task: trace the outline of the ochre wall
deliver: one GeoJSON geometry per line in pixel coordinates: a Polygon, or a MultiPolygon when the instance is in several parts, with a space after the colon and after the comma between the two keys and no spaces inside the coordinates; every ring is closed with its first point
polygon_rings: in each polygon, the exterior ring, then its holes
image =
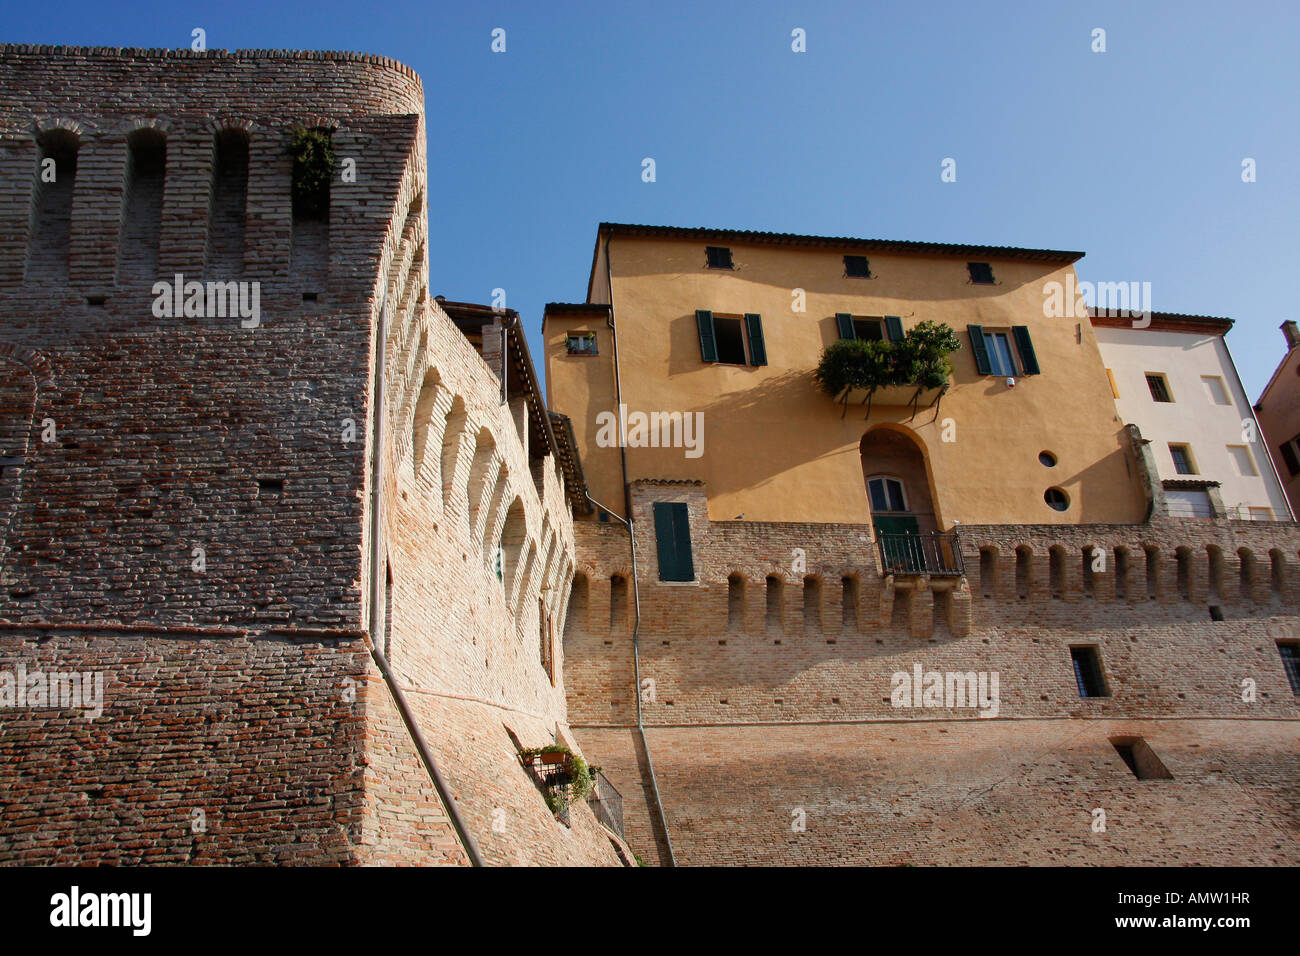
{"type": "MultiPolygon", "coordinates": [[[[866,429],[880,422],[906,422],[929,454],[942,524],[1128,522],[1143,518],[1142,497],[1122,446],[1118,421],[1091,326],[1086,319],[1043,317],[1044,282],[1064,282],[1072,266],[994,259],[995,286],[971,285],[963,257],[871,255],[872,280],[844,278],[841,251],[831,249],[732,244],[735,271],[706,270],[703,240],[613,237],[610,246],[623,398],[630,411],[704,412],[703,456],[691,460],[678,449],[628,448],[628,478],[700,478],[708,484],[710,517],[770,521],[867,522],[869,514],[857,446],[866,429]],[[823,348],[836,340],[835,313],[901,316],[905,330],[928,318],[956,328],[964,347],[953,355],[953,386],[936,414],[876,405],[868,423],[859,407],[842,410],[816,388],[811,377],[823,348]],[[762,314],[768,366],[727,366],[701,362],[695,310],[762,314]],[[1030,328],[1042,374],[1020,378],[1013,390],[1001,378],[977,375],[965,330],[971,323],[999,328],[1022,324],[1030,328]],[[1060,514],[1043,503],[1049,486],[1061,486],[1071,498],[1071,508],[1060,514]],[[806,312],[792,313],[792,289],[806,290],[806,312]],[[1040,450],[1053,451],[1060,463],[1050,471],[1037,462],[1040,450]],[[945,419],[955,424],[954,442],[940,440],[945,419]]],[[[596,412],[615,409],[608,330],[598,359],[563,355],[564,333],[589,321],[560,315],[546,325],[550,401],[572,418],[592,492],[622,506],[617,448],[596,448],[596,412]]]]}

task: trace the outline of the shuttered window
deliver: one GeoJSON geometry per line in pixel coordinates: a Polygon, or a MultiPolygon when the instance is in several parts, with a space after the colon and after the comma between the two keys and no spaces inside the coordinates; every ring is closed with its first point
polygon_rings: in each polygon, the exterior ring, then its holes
{"type": "Polygon", "coordinates": [[[711,311],[697,310],[696,315],[701,351],[701,357],[704,362],[717,362],[718,358],[713,322],[713,316],[711,311]]]}
{"type": "Polygon", "coordinates": [[[1024,326],[1012,326],[1012,333],[1015,340],[1016,348],[1020,356],[1023,375],[1033,375],[1041,373],[1028,328],[1024,326]]]}
{"type": "Polygon", "coordinates": [[[687,504],[679,502],[655,502],[654,513],[660,581],[694,581],[694,574],[687,504]]]}
{"type": "Polygon", "coordinates": [[[885,316],[885,327],[888,340],[892,343],[902,342],[904,338],[904,334],[900,317],[896,316],[885,316]]]}
{"type": "Polygon", "coordinates": [[[1028,328],[1024,326],[1012,326],[1009,336],[1006,331],[985,330],[981,325],[968,325],[967,329],[978,374],[1003,376],[1028,375],[1040,374],[1040,367],[1028,328]]]}
{"type": "Polygon", "coordinates": [[[985,375],[992,374],[988,351],[985,342],[983,327],[979,325],[968,325],[967,329],[978,374],[985,375]]]}
{"type": "Polygon", "coordinates": [[[871,278],[871,274],[867,257],[855,255],[844,255],[845,274],[847,277],[862,278],[871,278]]]}
{"type": "Polygon", "coordinates": [[[840,339],[872,340],[879,341],[885,338],[882,320],[875,318],[859,318],[847,313],[836,313],[836,319],[838,335],[840,339]]]}
{"type": "Polygon", "coordinates": [[[755,366],[766,366],[767,360],[760,314],[746,314],[745,319],[749,348],[749,364],[755,366]]]}
{"type": "Polygon", "coordinates": [[[767,359],[761,315],[748,313],[741,317],[715,315],[709,310],[696,310],[696,318],[702,361],[709,363],[761,366],[767,365],[767,359]]]}

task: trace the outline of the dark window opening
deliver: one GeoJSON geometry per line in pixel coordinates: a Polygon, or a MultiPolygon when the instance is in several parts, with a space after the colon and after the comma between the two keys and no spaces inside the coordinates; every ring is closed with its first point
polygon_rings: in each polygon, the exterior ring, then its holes
{"type": "Polygon", "coordinates": [[[1172,775],[1143,738],[1133,737],[1117,737],[1110,740],[1111,744],[1135,778],[1144,780],[1159,779],[1172,779],[1172,775]]]}
{"type": "Polygon", "coordinates": [[[994,278],[991,264],[986,262],[971,262],[967,264],[971,282],[977,284],[994,284],[994,278]]]}
{"type": "Polygon", "coordinates": [[[1046,467],[1055,467],[1057,463],[1057,459],[1055,455],[1047,451],[1042,451],[1038,457],[1041,464],[1046,467]]]}
{"type": "Polygon", "coordinates": [[[863,278],[871,278],[871,274],[867,257],[855,255],[847,255],[843,257],[846,277],[863,278]]]}
{"type": "Polygon", "coordinates": [[[706,246],[707,267],[711,269],[720,269],[729,270],[734,269],[731,249],[727,247],[706,246]]]}
{"type": "Polygon", "coordinates": [[[1049,488],[1044,494],[1044,501],[1054,510],[1060,512],[1066,511],[1069,506],[1069,501],[1067,496],[1064,491],[1058,488],[1049,488]]]}
{"type": "Polygon", "coordinates": [[[1212,621],[1220,622],[1225,620],[1223,609],[1220,605],[1210,605],[1209,610],[1212,621]]]}
{"type": "Polygon", "coordinates": [[[746,358],[742,321],[737,318],[726,318],[714,316],[714,327],[717,350],[717,362],[724,364],[746,365],[746,358]]]}
{"type": "Polygon", "coordinates": [[[871,340],[878,341],[883,340],[884,336],[881,320],[853,318],[853,324],[855,336],[858,340],[871,340]]]}
{"type": "Polygon", "coordinates": [[[1300,452],[1296,451],[1300,448],[1300,435],[1299,435],[1278,447],[1291,477],[1300,474],[1300,452]]]}
{"type": "Polygon", "coordinates": [[[257,481],[259,497],[270,496],[278,496],[282,494],[284,490],[284,482],[282,479],[260,478],[257,481]]]}
{"type": "Polygon", "coordinates": [[[1080,698],[1109,697],[1104,679],[1099,655],[1096,647],[1086,646],[1084,647],[1072,647],[1070,651],[1078,691],[1080,698]]]}
{"type": "Polygon", "coordinates": [[[1178,445],[1170,444],[1169,449],[1176,473],[1182,475],[1190,475],[1197,474],[1191,455],[1189,447],[1185,445],[1178,445]]]}
{"type": "Polygon", "coordinates": [[[1145,377],[1149,390],[1154,401],[1164,403],[1171,403],[1173,402],[1166,378],[1162,374],[1147,373],[1145,377]]]}
{"type": "Polygon", "coordinates": [[[1300,643],[1279,643],[1278,646],[1285,672],[1293,694],[1300,695],[1300,643]]]}

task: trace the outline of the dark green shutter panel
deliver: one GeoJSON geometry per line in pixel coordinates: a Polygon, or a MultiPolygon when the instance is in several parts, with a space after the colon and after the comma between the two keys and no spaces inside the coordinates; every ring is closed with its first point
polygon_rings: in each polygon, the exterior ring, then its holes
{"type": "Polygon", "coordinates": [[[892,343],[900,342],[904,340],[904,334],[900,317],[896,316],[885,316],[885,322],[887,339],[892,343]]]}
{"type": "Polygon", "coordinates": [[[696,310],[696,316],[700,342],[702,361],[707,362],[718,362],[712,311],[696,310]]]}
{"type": "Polygon", "coordinates": [[[851,314],[847,313],[837,313],[836,316],[839,338],[852,340],[857,338],[851,314]]]}
{"type": "Polygon", "coordinates": [[[990,362],[982,326],[978,325],[968,325],[967,328],[978,374],[985,375],[992,374],[990,362]]]}
{"type": "Polygon", "coordinates": [[[1028,328],[1024,326],[1012,326],[1012,332],[1021,360],[1024,375],[1040,374],[1040,370],[1028,328]]]}
{"type": "Polygon", "coordinates": [[[767,360],[760,314],[745,314],[745,318],[749,340],[750,360],[750,365],[757,366],[766,366],[767,360]]]}
{"type": "Polygon", "coordinates": [[[660,581],[694,581],[687,504],[675,502],[655,502],[654,511],[660,581]]]}

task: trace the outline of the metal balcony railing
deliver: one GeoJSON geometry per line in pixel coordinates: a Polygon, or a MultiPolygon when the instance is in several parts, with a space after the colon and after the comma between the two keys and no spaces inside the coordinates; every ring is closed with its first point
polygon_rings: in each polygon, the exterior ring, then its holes
{"type": "Polygon", "coordinates": [[[901,574],[960,575],[965,572],[957,532],[928,532],[915,534],[907,533],[877,533],[877,541],[883,574],[901,574]]]}
{"type": "Polygon", "coordinates": [[[588,797],[588,803],[599,821],[622,839],[625,839],[623,825],[623,797],[602,772],[598,771],[594,776],[594,784],[591,793],[588,797]]]}

